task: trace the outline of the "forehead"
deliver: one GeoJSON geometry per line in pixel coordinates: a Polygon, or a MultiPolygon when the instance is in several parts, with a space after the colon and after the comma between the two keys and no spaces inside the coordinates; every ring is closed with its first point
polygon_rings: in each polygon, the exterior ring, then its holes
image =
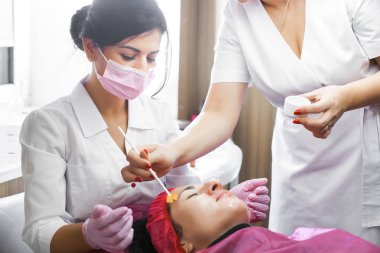
{"type": "Polygon", "coordinates": [[[153,46],[157,46],[157,44],[160,44],[162,35],[161,36],[161,32],[157,29],[153,29],[155,30],[148,31],[144,33],[140,34],[136,36],[133,36],[126,38],[120,42],[115,45],[119,46],[128,45],[132,46],[134,45],[138,45],[142,43],[147,44],[149,44],[153,46]]]}
{"type": "Polygon", "coordinates": [[[184,200],[183,196],[186,196],[186,192],[189,190],[190,191],[197,191],[200,186],[198,185],[188,185],[184,186],[178,187],[171,191],[172,195],[176,195],[177,197],[176,201],[173,201],[175,202],[171,204],[172,206],[176,204],[178,202],[182,202],[182,200],[184,200]]]}
{"type": "Polygon", "coordinates": [[[184,185],[186,186],[181,186],[174,189],[172,192],[173,193],[177,195],[179,198],[179,194],[188,187],[191,185],[184,185]]]}
{"type": "Polygon", "coordinates": [[[169,204],[171,208],[171,214],[173,219],[175,217],[178,210],[181,210],[181,206],[185,205],[186,206],[187,201],[186,203],[184,196],[186,196],[186,188],[192,187],[190,188],[194,189],[194,186],[190,185],[186,185],[184,186],[178,187],[171,191],[171,194],[173,194],[177,195],[177,200],[172,203],[169,203],[169,204]]]}

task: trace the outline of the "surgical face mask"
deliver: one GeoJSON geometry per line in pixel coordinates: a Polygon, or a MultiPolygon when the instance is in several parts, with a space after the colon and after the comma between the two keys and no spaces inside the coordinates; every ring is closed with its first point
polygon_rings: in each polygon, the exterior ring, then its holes
{"type": "Polygon", "coordinates": [[[153,69],[150,69],[147,73],[136,69],[124,66],[110,59],[107,60],[103,54],[100,49],[98,49],[101,54],[107,63],[103,76],[98,73],[95,64],[94,66],[97,77],[104,89],[116,96],[122,99],[131,100],[135,98],[141,94],[149,84],[154,77],[153,69]]]}

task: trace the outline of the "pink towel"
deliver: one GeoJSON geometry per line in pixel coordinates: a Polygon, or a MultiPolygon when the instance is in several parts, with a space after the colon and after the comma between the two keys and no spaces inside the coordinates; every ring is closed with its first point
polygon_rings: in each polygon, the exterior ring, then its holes
{"type": "Polygon", "coordinates": [[[264,228],[258,227],[250,227],[238,231],[228,237],[222,241],[209,248],[196,252],[199,253],[282,253],[380,253],[380,248],[367,241],[342,230],[336,229],[308,229],[302,228],[298,230],[290,238],[284,235],[276,233],[264,228]]]}

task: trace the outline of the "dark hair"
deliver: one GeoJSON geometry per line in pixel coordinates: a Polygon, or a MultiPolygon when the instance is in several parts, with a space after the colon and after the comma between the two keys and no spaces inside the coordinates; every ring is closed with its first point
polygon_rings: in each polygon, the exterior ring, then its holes
{"type": "Polygon", "coordinates": [[[82,37],[90,38],[98,47],[114,45],[128,37],[135,36],[154,29],[159,29],[162,34],[167,33],[167,27],[165,18],[161,10],[158,6],[155,0],[93,0],[93,4],[82,7],[74,14],[71,20],[71,24],[70,33],[77,47],[83,50],[82,37]]]}
{"type": "MultiPolygon", "coordinates": [[[[126,38],[139,35],[152,30],[157,29],[162,33],[167,35],[166,56],[166,71],[164,83],[165,86],[169,73],[168,71],[170,63],[170,55],[169,39],[165,17],[155,0],[93,0],[92,4],[85,6],[80,9],[72,16],[70,30],[71,36],[75,44],[79,49],[83,50],[82,37],[90,39],[100,48],[107,46],[115,45],[126,38]]],[[[164,88],[162,87],[154,95],[164,88]]]]}
{"type": "Polygon", "coordinates": [[[166,205],[166,206],[170,219],[170,220],[172,224],[176,234],[181,241],[183,235],[182,228],[178,223],[174,222],[174,221],[171,216],[171,206],[168,202],[166,205]]]}
{"type": "Polygon", "coordinates": [[[135,221],[134,222],[133,224],[134,234],[131,245],[125,250],[125,253],[155,253],[157,252],[151,242],[151,238],[147,230],[146,229],[147,220],[146,219],[143,219],[135,221]]]}

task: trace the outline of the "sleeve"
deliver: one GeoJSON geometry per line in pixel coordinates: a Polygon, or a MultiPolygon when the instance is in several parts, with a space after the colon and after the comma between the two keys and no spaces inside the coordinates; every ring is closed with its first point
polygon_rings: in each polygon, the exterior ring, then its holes
{"type": "Polygon", "coordinates": [[[352,19],[352,23],[353,29],[362,47],[370,60],[380,56],[380,0],[347,0],[346,5],[348,13],[352,19]]]}
{"type": "MultiPolygon", "coordinates": [[[[215,48],[215,52],[214,63],[211,74],[211,83],[232,82],[250,83],[250,77],[245,59],[236,32],[238,26],[234,24],[233,12],[237,12],[237,8],[242,8],[233,0],[231,0],[227,5],[224,11],[224,16],[215,48]]],[[[236,18],[239,18],[240,13],[235,13],[236,18]]]]}
{"type": "Polygon", "coordinates": [[[45,253],[49,253],[51,240],[56,231],[62,226],[68,223],[73,223],[73,217],[68,214],[65,210],[66,200],[66,182],[65,178],[66,164],[64,157],[64,142],[57,128],[59,124],[58,120],[53,121],[46,112],[40,111],[33,111],[24,121],[20,134],[20,141],[22,153],[21,163],[25,194],[25,223],[22,237],[26,244],[33,249],[34,252],[45,253]]]}

